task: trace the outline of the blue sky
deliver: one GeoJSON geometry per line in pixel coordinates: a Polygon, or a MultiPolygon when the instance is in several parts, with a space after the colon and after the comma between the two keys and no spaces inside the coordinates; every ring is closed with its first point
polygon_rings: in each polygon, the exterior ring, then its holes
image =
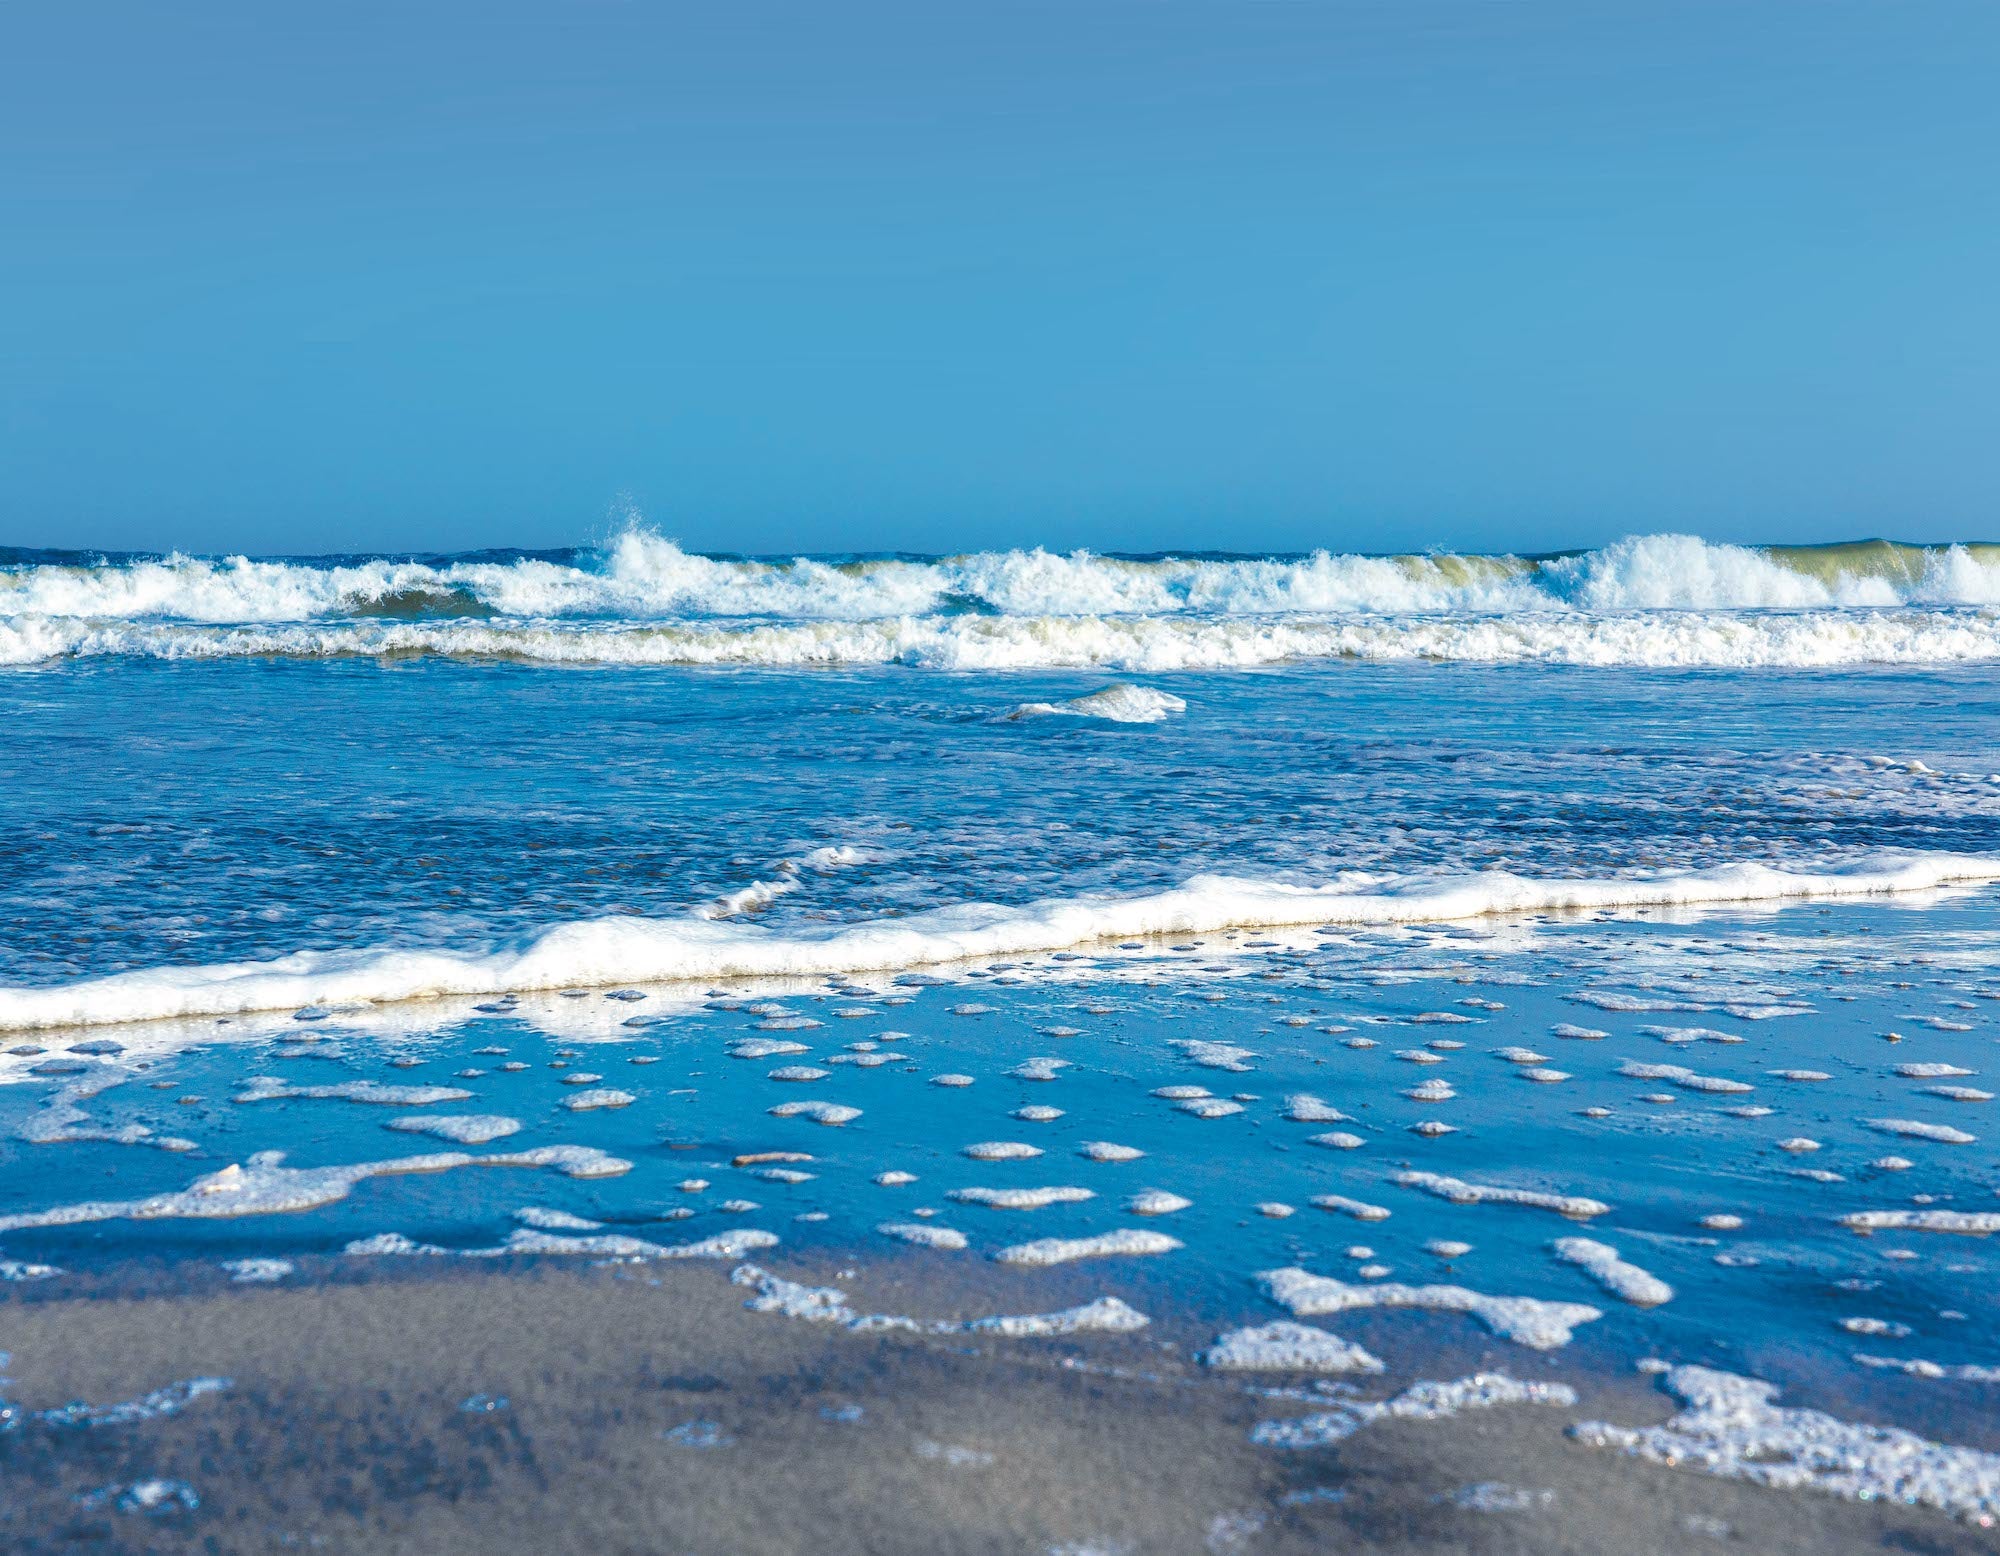
{"type": "Polygon", "coordinates": [[[1555,548],[1668,527],[1728,538],[1995,536],[2000,498],[2000,11],[1989,4],[1546,0],[907,3],[556,4],[110,5],[7,7],[0,35],[0,544],[278,551],[570,544],[604,532],[628,503],[692,547],[747,550],[947,549],[1029,543],[1105,548],[1555,548]]]}

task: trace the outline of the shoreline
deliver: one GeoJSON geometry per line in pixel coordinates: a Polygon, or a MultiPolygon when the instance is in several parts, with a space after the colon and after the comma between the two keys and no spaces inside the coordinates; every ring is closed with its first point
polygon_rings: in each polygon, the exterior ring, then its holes
{"type": "MultiPolygon", "coordinates": [[[[1576,1405],[1509,1404],[1440,1419],[1375,1421],[1334,1446],[1286,1452],[1251,1443],[1254,1425],[1327,1406],[1255,1392],[1302,1389],[1299,1375],[1214,1372],[1191,1359],[1209,1333],[1168,1312],[1142,1331],[1028,1339],[863,1332],[746,1310],[729,1262],[579,1268],[522,1260],[503,1267],[394,1260],[355,1279],[172,1291],[170,1269],[106,1271],[88,1295],[8,1293],[9,1401],[23,1410],[137,1399],[178,1380],[226,1376],[231,1385],[164,1419],[78,1430],[29,1423],[0,1439],[14,1494],[0,1520],[11,1548],[214,1549],[741,1551],[1572,1551],[1645,1553],[1730,1546],[1760,1551],[1973,1550],[1987,1536],[1936,1511],[1752,1486],[1586,1447],[1565,1431],[1582,1418],[1651,1426],[1675,1409],[1652,1380],[1402,1316],[1397,1356],[1434,1334],[1429,1379],[1481,1364],[1574,1386],[1576,1405]],[[80,1494],[157,1480],[186,1484],[200,1506],[136,1512],[78,1504],[80,1494]]],[[[950,1309],[1030,1288],[981,1268],[955,1289],[934,1265],[875,1259],[864,1273],[793,1257],[772,1266],[803,1281],[843,1277],[859,1303],[950,1309]]],[[[1389,1398],[1416,1377],[1399,1365],[1380,1378],[1351,1375],[1352,1397],[1389,1398]]],[[[1086,1270],[1031,1284],[1064,1300],[1107,1283],[1086,1270]]],[[[1328,1321],[1342,1337],[1374,1340],[1371,1328],[1359,1313],[1328,1321]]]]}

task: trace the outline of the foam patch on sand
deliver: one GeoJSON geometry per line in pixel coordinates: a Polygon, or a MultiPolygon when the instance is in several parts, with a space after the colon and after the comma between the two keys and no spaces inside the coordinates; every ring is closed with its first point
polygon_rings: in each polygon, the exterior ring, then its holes
{"type": "Polygon", "coordinates": [[[1453,1285],[1414,1286],[1396,1283],[1351,1284],[1332,1277],[1314,1275],[1297,1266],[1261,1272],[1255,1277],[1272,1299],[1302,1318],[1360,1309],[1406,1307],[1469,1313],[1494,1333],[1526,1347],[1543,1350],[1560,1348],[1571,1340],[1575,1327],[1602,1318],[1601,1310],[1584,1304],[1519,1297],[1494,1297],[1453,1285]]]}
{"type": "Polygon", "coordinates": [[[1302,1324],[1280,1321],[1269,1324],[1232,1330],[1221,1335],[1200,1355],[1204,1365],[1221,1370],[1281,1370],[1323,1373],[1382,1372],[1384,1364],[1369,1351],[1325,1330],[1302,1324]]]}
{"type": "Polygon", "coordinates": [[[1847,1423],[1817,1410],[1776,1407],[1777,1385],[1708,1368],[1681,1365],[1665,1371],[1661,1382],[1687,1407],[1662,1425],[1635,1429],[1598,1422],[1578,1423],[1571,1434],[1586,1445],[1617,1450],[1646,1460],[1778,1488],[1815,1490],[1857,1501],[1887,1501],[1932,1507],[1989,1526],[2000,1519],[2000,1455],[1935,1443],[1899,1429],[1847,1423]]]}
{"type": "Polygon", "coordinates": [[[80,1401],[29,1413],[29,1419],[55,1429],[85,1429],[136,1424],[175,1416],[200,1398],[230,1390],[233,1380],[217,1377],[200,1377],[164,1386],[138,1398],[107,1405],[93,1405],[80,1401]]]}
{"type": "Polygon", "coordinates": [[[967,1320],[921,1320],[902,1316],[861,1313],[849,1305],[844,1292],[834,1287],[812,1287],[780,1277],[755,1265],[744,1264],[731,1273],[732,1284],[752,1288],[755,1294],[744,1304],[748,1309],[810,1322],[832,1323],[861,1332],[898,1331],[937,1335],[980,1333],[1016,1337],[1046,1337],[1090,1331],[1129,1332],[1148,1326],[1149,1319],[1119,1299],[1110,1296],[1051,1314],[999,1315],[967,1320]]]}
{"type": "Polygon", "coordinates": [[[1469,1411],[1518,1404],[1570,1407],[1578,1402],[1574,1390],[1560,1383],[1522,1382],[1502,1373],[1482,1373],[1449,1382],[1422,1382],[1389,1400],[1378,1402],[1358,1401],[1296,1419],[1259,1422],[1250,1432],[1251,1441],[1260,1446],[1291,1450],[1306,1450],[1335,1445],[1370,1423],[1385,1420],[1439,1420],[1469,1411]]]}
{"type": "Polygon", "coordinates": [[[1127,896],[1081,895],[1014,906],[967,904],[820,931],[785,933],[731,921],[620,915],[559,925],[493,950],[466,954],[401,948],[300,952],[276,960],[140,970],[50,987],[0,989],[0,1029],[15,1030],[123,1022],[659,981],[854,974],[969,959],[1059,950],[1096,940],[1312,924],[1359,926],[1453,921],[1497,914],[1858,898],[2000,879],[2000,857],[1904,851],[1821,872],[1785,871],[1746,862],[1703,870],[1596,879],[1532,878],[1497,872],[1432,878],[1350,874],[1318,886],[1207,875],[1175,889],[1127,896]]]}

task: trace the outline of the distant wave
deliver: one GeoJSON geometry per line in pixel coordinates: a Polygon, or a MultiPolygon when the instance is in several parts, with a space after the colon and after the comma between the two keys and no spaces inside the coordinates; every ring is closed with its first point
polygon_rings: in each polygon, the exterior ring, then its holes
{"type": "Polygon", "coordinates": [[[2000,613],[1963,607],[1868,610],[1827,609],[1779,613],[1697,611],[1390,617],[1009,616],[900,617],[877,621],[635,623],[492,620],[405,622],[384,620],[233,626],[29,616],[0,619],[0,666],[119,656],[180,661],[254,658],[429,657],[576,666],[853,667],[896,665],[967,671],[1085,668],[1140,673],[1239,668],[1318,660],[1538,663],[1607,667],[1824,669],[1863,664],[1918,666],[2000,660],[2000,613]]]}
{"type": "Polygon", "coordinates": [[[748,560],[699,556],[636,528],[595,551],[272,560],[0,552],[0,665],[120,655],[162,659],[427,655],[575,665],[924,665],[960,669],[1101,667],[1154,672],[1343,657],[1617,665],[1824,667],[1858,663],[1920,664],[2000,658],[2000,545],[1909,546],[1877,541],[1815,547],[1745,548],[1669,534],[1631,538],[1596,550],[1540,557],[1502,555],[1114,556],[1029,550],[938,557],[748,560]]]}
{"type": "Polygon", "coordinates": [[[973,614],[1008,616],[1170,616],[1361,615],[1974,606],[2000,603],[2000,545],[1909,546],[1877,541],[1817,547],[1746,548],[1675,535],[1637,536],[1600,549],[1552,556],[1314,554],[1288,557],[1124,557],[1028,550],[929,558],[735,560],[696,555],[636,528],[597,551],[489,554],[415,560],[92,557],[0,552],[0,617],[257,624],[362,618],[432,620],[496,617],[535,619],[858,621],[973,614]]]}
{"type": "Polygon", "coordinates": [[[2000,857],[1901,851],[1810,873],[1744,863],[1698,871],[1601,878],[1532,878],[1499,872],[1431,878],[1349,874],[1321,886],[1201,875],[1174,889],[1126,896],[1076,895],[1020,905],[968,904],[804,933],[788,933],[706,917],[609,917],[557,925],[504,947],[469,954],[393,948],[295,953],[275,961],[161,968],[121,973],[53,988],[0,988],[0,1031],[228,1015],[271,1010],[652,981],[859,974],[985,957],[1055,951],[1101,939],[1304,925],[1364,926],[1463,920],[1497,914],[1860,898],[2000,880],[2000,857]]]}

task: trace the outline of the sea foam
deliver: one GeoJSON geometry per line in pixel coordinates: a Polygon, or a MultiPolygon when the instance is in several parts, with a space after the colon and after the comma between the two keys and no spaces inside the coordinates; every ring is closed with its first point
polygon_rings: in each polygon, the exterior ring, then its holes
{"type": "MultiPolygon", "coordinates": [[[[917,664],[964,670],[1072,666],[1159,672],[1341,657],[1718,666],[1949,662],[2000,657],[2000,562],[1993,547],[1859,545],[1780,549],[1718,545],[1680,534],[1632,537],[1592,551],[1552,557],[1423,555],[1136,558],[1026,550],[949,557],[751,560],[700,556],[636,528],[596,551],[427,559],[90,558],[0,566],[0,664],[110,655],[165,658],[430,654],[546,663],[830,665],[917,664]]],[[[1046,703],[1034,710],[1121,715],[1046,703]]]]}
{"type": "Polygon", "coordinates": [[[1451,921],[1496,914],[1859,898],[2000,879],[2000,856],[1907,852],[1880,855],[1818,872],[1785,871],[1753,863],[1631,877],[1533,878],[1500,872],[1438,877],[1347,875],[1321,886],[1207,875],[1170,890],[1121,896],[1080,894],[1014,906],[971,904],[797,934],[699,918],[610,917],[566,923],[492,950],[463,953],[388,948],[294,953],[272,961],[155,968],[43,988],[0,988],[0,1031],[114,1023],[653,981],[848,974],[1062,949],[1100,939],[1316,924],[1358,926],[1451,921]]]}

